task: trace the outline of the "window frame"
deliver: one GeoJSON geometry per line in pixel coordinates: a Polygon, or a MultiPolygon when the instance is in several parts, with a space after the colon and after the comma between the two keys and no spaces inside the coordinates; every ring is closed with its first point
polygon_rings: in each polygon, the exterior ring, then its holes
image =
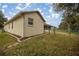
{"type": "Polygon", "coordinates": [[[13,29],[13,21],[12,24],[11,28],[13,29]]]}
{"type": "Polygon", "coordinates": [[[34,23],[34,19],[30,17],[28,17],[28,27],[33,27],[34,23]]]}

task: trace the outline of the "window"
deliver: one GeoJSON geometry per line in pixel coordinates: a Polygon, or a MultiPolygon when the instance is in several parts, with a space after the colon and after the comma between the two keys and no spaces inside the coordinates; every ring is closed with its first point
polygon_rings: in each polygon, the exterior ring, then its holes
{"type": "Polygon", "coordinates": [[[13,28],[13,21],[12,23],[12,30],[13,28]]]}
{"type": "Polygon", "coordinates": [[[33,19],[32,18],[28,18],[28,26],[33,26],[33,19]]]}

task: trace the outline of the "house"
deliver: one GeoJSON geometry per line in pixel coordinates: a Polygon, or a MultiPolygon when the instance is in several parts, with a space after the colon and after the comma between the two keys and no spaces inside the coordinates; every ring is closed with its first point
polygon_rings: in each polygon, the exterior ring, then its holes
{"type": "Polygon", "coordinates": [[[13,34],[16,35],[23,37],[27,37],[32,36],[39,34],[41,34],[45,32],[44,29],[45,25],[45,21],[43,17],[42,16],[39,11],[23,11],[19,13],[13,17],[7,22],[5,23],[4,28],[5,31],[13,34]]]}

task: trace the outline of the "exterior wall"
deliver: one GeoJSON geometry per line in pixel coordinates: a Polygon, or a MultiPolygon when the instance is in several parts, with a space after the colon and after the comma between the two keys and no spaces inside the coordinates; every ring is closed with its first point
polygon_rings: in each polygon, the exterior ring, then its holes
{"type": "Polygon", "coordinates": [[[4,26],[4,30],[13,34],[20,35],[18,36],[23,36],[23,17],[19,17],[19,18],[13,21],[13,29],[12,26],[12,22],[11,22],[4,26]]]}
{"type": "Polygon", "coordinates": [[[25,14],[24,17],[25,17],[24,24],[24,36],[26,37],[35,35],[44,33],[44,23],[41,18],[37,13],[27,13],[29,14],[25,14]],[[32,27],[28,26],[28,17],[33,19],[33,26],[32,27]]]}
{"type": "Polygon", "coordinates": [[[21,17],[20,17],[13,21],[13,30],[12,27],[12,22],[11,22],[4,26],[4,30],[13,34],[15,34],[23,37],[27,37],[35,35],[44,33],[44,23],[41,18],[37,13],[29,13],[25,14],[21,17]],[[31,27],[28,26],[28,17],[31,18],[33,18],[33,26],[31,27]]]}

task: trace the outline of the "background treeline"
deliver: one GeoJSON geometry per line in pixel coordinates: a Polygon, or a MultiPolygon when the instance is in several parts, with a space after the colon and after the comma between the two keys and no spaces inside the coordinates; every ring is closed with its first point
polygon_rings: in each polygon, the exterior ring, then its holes
{"type": "Polygon", "coordinates": [[[63,12],[63,17],[62,21],[59,26],[59,29],[66,30],[68,29],[68,24],[70,27],[71,31],[79,31],[79,4],[77,3],[56,3],[58,4],[54,4],[55,8],[55,11],[58,12],[63,12]]]}
{"type": "Polygon", "coordinates": [[[0,30],[2,30],[4,26],[4,24],[7,20],[7,17],[6,19],[2,11],[0,9],[0,30]]]}

